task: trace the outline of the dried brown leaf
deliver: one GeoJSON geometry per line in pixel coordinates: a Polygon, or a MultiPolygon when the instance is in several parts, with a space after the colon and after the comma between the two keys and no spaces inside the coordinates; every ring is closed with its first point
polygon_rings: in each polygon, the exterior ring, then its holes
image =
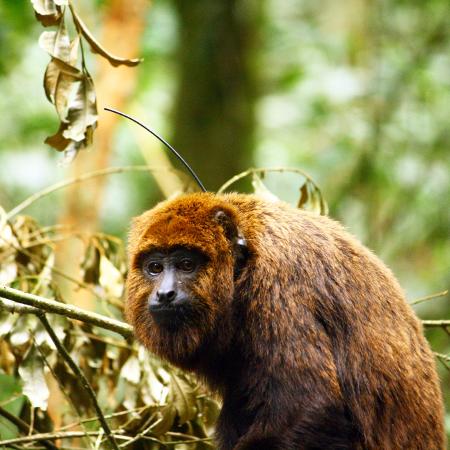
{"type": "Polygon", "coordinates": [[[71,142],[71,140],[64,137],[63,134],[67,127],[67,124],[61,122],[58,130],[54,135],[50,136],[45,139],[45,143],[49,145],[59,151],[64,151],[68,147],[71,142]]]}
{"type": "Polygon", "coordinates": [[[39,39],[39,44],[41,48],[42,48],[53,57],[57,58],[65,62],[70,63],[71,53],[71,44],[69,36],[67,30],[65,26],[64,21],[61,21],[60,25],[57,31],[44,31],[41,35],[39,39]]]}
{"type": "Polygon", "coordinates": [[[62,0],[57,1],[49,0],[31,0],[33,7],[35,11],[35,16],[44,27],[56,25],[61,22],[60,21],[63,15],[60,5],[67,4],[62,0]]]}
{"type": "Polygon", "coordinates": [[[102,47],[100,43],[96,40],[74,9],[72,8],[72,14],[77,27],[89,44],[93,53],[97,53],[105,58],[109,61],[111,65],[116,66],[124,65],[129,66],[135,66],[141,62],[141,59],[128,59],[119,57],[112,54],[102,47]]]}
{"type": "Polygon", "coordinates": [[[252,184],[254,191],[255,194],[264,199],[272,202],[276,202],[280,199],[270,191],[264,184],[261,179],[259,175],[255,173],[253,173],[252,178],[252,184]]]}
{"type": "Polygon", "coordinates": [[[300,189],[300,197],[297,205],[298,208],[307,210],[315,212],[318,214],[325,215],[328,213],[328,207],[324,198],[320,190],[311,180],[307,179],[303,184],[300,189]]]}
{"type": "Polygon", "coordinates": [[[18,370],[21,379],[23,383],[23,394],[27,396],[32,406],[43,410],[47,409],[49,394],[49,390],[45,379],[44,368],[44,364],[40,355],[35,346],[31,346],[18,370]]]}
{"type": "Polygon", "coordinates": [[[120,272],[112,263],[109,259],[104,256],[100,257],[100,270],[99,283],[104,289],[106,293],[114,297],[119,298],[122,296],[124,285],[124,280],[120,272]]]}
{"type": "Polygon", "coordinates": [[[308,181],[305,181],[301,187],[300,190],[300,197],[297,206],[299,209],[303,209],[304,205],[308,202],[309,198],[308,183],[308,181]]]}
{"type": "Polygon", "coordinates": [[[152,433],[156,436],[160,436],[170,431],[174,424],[177,413],[177,410],[173,404],[168,404],[162,408],[157,414],[157,424],[151,429],[152,433]]]}
{"type": "Polygon", "coordinates": [[[72,140],[76,142],[80,142],[84,140],[88,131],[88,127],[94,126],[97,122],[98,114],[97,116],[96,97],[92,80],[88,74],[85,74],[81,81],[77,82],[78,86],[73,99],[70,104],[67,119],[68,125],[67,129],[63,132],[63,136],[67,139],[72,140]]]}
{"type": "Polygon", "coordinates": [[[68,113],[68,109],[77,88],[77,84],[83,77],[82,72],[76,68],[56,58],[52,58],[47,67],[44,77],[44,87],[46,95],[49,101],[55,104],[56,109],[61,121],[65,121],[68,113]]]}
{"type": "Polygon", "coordinates": [[[175,373],[172,373],[171,380],[170,402],[175,405],[179,418],[179,423],[183,424],[190,420],[194,419],[197,413],[196,400],[195,391],[190,383],[185,379],[175,373]]]}

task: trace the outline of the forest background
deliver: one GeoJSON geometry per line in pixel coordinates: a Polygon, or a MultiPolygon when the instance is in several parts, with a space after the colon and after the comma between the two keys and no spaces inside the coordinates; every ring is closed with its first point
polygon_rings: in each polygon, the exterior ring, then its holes
{"type": "MultiPolygon", "coordinates": [[[[48,259],[36,271],[50,267],[52,282],[46,285],[38,276],[30,290],[47,298],[57,289],[68,303],[104,312],[96,302],[103,294],[120,298],[124,271],[120,240],[125,239],[130,218],[180,190],[191,188],[188,177],[173,170],[181,165],[169,157],[158,141],[128,121],[103,110],[106,105],[133,114],[159,132],[183,154],[209,190],[216,190],[233,176],[251,167],[286,167],[304,170],[316,182],[327,202],[330,216],[339,220],[393,270],[422,320],[449,320],[450,298],[447,291],[450,280],[449,212],[450,184],[450,13],[447,0],[350,0],[346,2],[302,0],[213,0],[97,1],[79,0],[72,2],[77,15],[108,52],[123,58],[141,58],[140,64],[110,65],[111,59],[91,52],[87,41],[83,46],[84,62],[94,82],[98,111],[98,125],[88,149],[77,148],[61,153],[43,142],[58,129],[58,114],[46,98],[42,80],[50,59],[40,38],[41,32],[58,29],[54,25],[45,29],[32,10],[44,1],[0,0],[0,208],[9,212],[24,199],[53,184],[109,167],[122,167],[121,173],[97,176],[42,197],[20,213],[32,218],[16,219],[16,232],[31,231],[45,237],[54,258],[50,265],[48,249],[40,256],[48,259]],[[129,168],[133,165],[148,165],[159,169],[151,172],[129,168]]],[[[0,407],[38,422],[38,417],[25,410],[16,370],[37,344],[33,331],[20,344],[25,355],[22,360],[9,348],[16,361],[1,357],[0,381],[9,388],[0,393],[0,407]]],[[[300,174],[280,171],[238,181],[232,188],[244,191],[267,189],[279,198],[297,205],[305,179],[300,174]]],[[[426,335],[438,356],[437,362],[448,410],[450,405],[449,326],[426,328],[426,335]]],[[[13,264],[0,261],[0,282],[27,290],[30,274],[17,281],[24,274],[16,254],[13,264]]],[[[20,427],[2,419],[0,423],[1,438],[18,436],[20,427]]],[[[15,326],[30,331],[30,324],[10,320],[0,331],[9,340],[15,326]]],[[[77,26],[68,20],[68,33],[75,38],[77,26]]],[[[0,257],[11,258],[0,241],[0,257]]],[[[181,422],[179,409],[169,428],[181,422]]],[[[128,355],[116,369],[122,371],[128,355]]]]}

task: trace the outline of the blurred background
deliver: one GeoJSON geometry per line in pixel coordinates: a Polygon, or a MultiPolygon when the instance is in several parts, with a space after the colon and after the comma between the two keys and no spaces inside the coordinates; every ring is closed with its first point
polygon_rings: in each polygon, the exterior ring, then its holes
{"type": "MultiPolygon", "coordinates": [[[[86,50],[86,62],[95,84],[100,121],[91,148],[80,151],[73,164],[62,163],[63,155],[43,143],[46,137],[56,132],[59,123],[53,107],[45,97],[42,80],[49,57],[37,44],[44,27],[36,20],[29,0],[0,0],[0,206],[8,212],[23,199],[56,182],[104,167],[140,164],[167,167],[169,158],[159,142],[128,121],[103,111],[104,106],[120,109],[141,119],[168,139],[190,163],[209,190],[216,190],[234,175],[251,167],[288,167],[304,169],[318,183],[330,209],[330,215],[340,221],[394,270],[411,302],[447,290],[450,280],[449,212],[450,184],[450,14],[448,0],[349,0],[345,2],[304,0],[163,0],[105,1],[78,0],[73,4],[89,29],[113,55],[144,58],[137,67],[112,67],[108,62],[86,50]]],[[[102,231],[125,239],[129,219],[178,189],[181,181],[171,173],[130,172],[97,178],[43,198],[25,211],[43,226],[65,224],[89,231],[102,231]]],[[[265,184],[276,196],[295,205],[302,180],[296,174],[278,173],[265,177],[265,184]]],[[[449,319],[450,303],[448,294],[415,305],[418,314],[425,319],[449,319]]],[[[426,332],[434,350],[445,355],[450,351],[449,336],[440,328],[426,332]]],[[[443,364],[438,363],[446,397],[450,403],[450,376],[443,364]]],[[[250,190],[249,182],[233,186],[241,191],[250,190]]]]}

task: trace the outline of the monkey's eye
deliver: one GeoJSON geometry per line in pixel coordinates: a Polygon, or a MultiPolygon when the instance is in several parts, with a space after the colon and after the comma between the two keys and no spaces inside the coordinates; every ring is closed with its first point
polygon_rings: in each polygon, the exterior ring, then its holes
{"type": "Polygon", "coordinates": [[[181,270],[185,272],[192,272],[195,268],[195,264],[193,260],[187,258],[183,258],[178,264],[177,267],[181,270]]]}
{"type": "Polygon", "coordinates": [[[153,275],[155,275],[161,273],[163,270],[163,266],[161,263],[155,262],[149,262],[146,266],[147,272],[153,275]]]}

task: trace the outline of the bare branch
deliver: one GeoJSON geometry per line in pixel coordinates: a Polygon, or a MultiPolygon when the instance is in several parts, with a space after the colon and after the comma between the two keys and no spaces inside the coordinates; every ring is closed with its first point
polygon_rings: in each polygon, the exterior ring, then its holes
{"type": "Polygon", "coordinates": [[[450,327],[450,320],[423,320],[422,322],[424,326],[425,327],[429,328],[436,327],[441,327],[445,329],[445,328],[450,327]]]}
{"type": "MultiPolygon", "coordinates": [[[[0,286],[0,298],[6,299],[33,307],[33,310],[27,309],[21,312],[37,314],[36,308],[43,311],[61,315],[110,330],[120,334],[125,338],[129,338],[132,334],[132,327],[126,323],[92,312],[87,311],[72,305],[68,305],[60,302],[32,294],[27,293],[5,286],[0,286]]],[[[11,303],[6,304],[1,301],[1,305],[7,309],[11,308],[11,303]]]]}
{"type": "Polygon", "coordinates": [[[410,303],[411,305],[415,305],[423,302],[437,298],[442,297],[447,295],[449,291],[447,290],[440,292],[422,297],[415,300],[410,303]]]}
{"type": "MultiPolygon", "coordinates": [[[[55,440],[88,436],[97,436],[103,433],[103,431],[72,431],[70,432],[63,432],[41,433],[22,437],[18,438],[9,439],[0,441],[0,447],[5,447],[17,444],[20,444],[30,442],[55,440]]],[[[113,436],[117,439],[124,439],[128,440],[130,438],[116,434],[113,436]]]]}
{"type": "Polygon", "coordinates": [[[241,179],[246,177],[252,174],[259,173],[263,174],[267,173],[278,172],[282,173],[284,172],[291,173],[295,173],[300,175],[311,182],[315,186],[317,186],[313,179],[305,172],[300,169],[283,167],[278,167],[274,168],[251,168],[234,176],[226,182],[219,188],[217,192],[218,194],[222,193],[233,184],[241,179]]]}

